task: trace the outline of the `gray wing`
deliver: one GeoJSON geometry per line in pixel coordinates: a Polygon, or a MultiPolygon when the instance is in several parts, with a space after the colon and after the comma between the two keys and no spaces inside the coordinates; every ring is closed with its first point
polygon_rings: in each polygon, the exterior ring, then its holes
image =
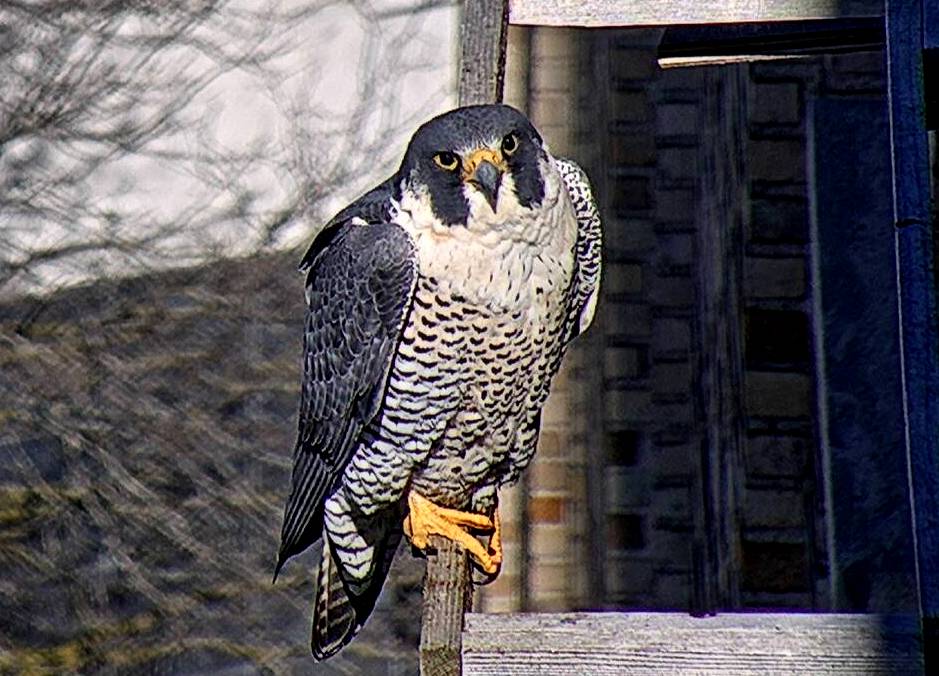
{"type": "MultiPolygon", "coordinates": [[[[350,222],[354,219],[358,219],[368,224],[377,224],[388,223],[391,216],[392,200],[398,197],[399,187],[394,175],[377,186],[362,195],[335,215],[324,227],[321,232],[325,233],[338,230],[337,226],[350,222]]],[[[301,261],[298,267],[301,272],[306,272],[311,268],[317,255],[321,254],[323,247],[318,236],[301,261]]]]}
{"type": "Polygon", "coordinates": [[[602,261],[602,231],[600,218],[587,174],[575,163],[566,159],[556,158],[556,164],[570,196],[578,224],[578,233],[576,245],[577,272],[571,300],[569,322],[571,330],[568,340],[572,339],[587,329],[592,321],[599,293],[602,261]]]}
{"type": "Polygon", "coordinates": [[[387,223],[364,225],[346,222],[324,229],[311,246],[306,292],[308,304],[305,326],[298,438],[295,450],[291,492],[285,510],[277,571],[287,559],[316,541],[322,529],[323,503],[336,486],[364,428],[380,409],[390,368],[412,299],[417,273],[414,247],[410,237],[398,226],[387,223]]]}

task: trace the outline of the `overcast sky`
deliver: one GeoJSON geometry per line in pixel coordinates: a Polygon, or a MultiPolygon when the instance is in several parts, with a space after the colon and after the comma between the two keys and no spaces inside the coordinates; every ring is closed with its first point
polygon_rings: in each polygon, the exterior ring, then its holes
{"type": "MultiPolygon", "coordinates": [[[[181,131],[149,143],[146,154],[114,159],[103,164],[87,181],[87,200],[126,216],[120,227],[128,238],[175,222],[183,225],[177,233],[156,239],[151,250],[135,253],[91,252],[36,266],[0,286],[0,298],[27,292],[49,292],[102,275],[134,274],[175,265],[196,265],[212,256],[241,256],[257,250],[299,246],[310,239],[324,219],[393,170],[402,154],[408,137],[418,123],[455,105],[455,84],[458,49],[457,11],[455,5],[410,11],[426,1],[376,0],[368,4],[337,2],[315,12],[297,15],[278,36],[285,47],[262,74],[242,68],[221,74],[184,105],[181,131]],[[296,202],[305,198],[302,215],[271,231],[270,223],[296,202]],[[218,169],[204,159],[207,153],[253,158],[218,169]]],[[[75,223],[11,222],[0,224],[9,235],[0,257],[6,261],[87,238],[106,237],[103,224],[89,220],[75,223]]],[[[209,62],[186,48],[165,57],[182,73],[211,67],[209,62]]],[[[303,4],[301,0],[291,0],[281,7],[287,12],[303,4]]]]}

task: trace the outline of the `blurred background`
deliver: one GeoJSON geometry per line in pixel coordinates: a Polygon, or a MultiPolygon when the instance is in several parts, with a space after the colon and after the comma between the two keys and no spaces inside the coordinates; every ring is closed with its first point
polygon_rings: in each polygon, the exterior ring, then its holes
{"type": "MultiPolygon", "coordinates": [[[[77,3],[40,0],[0,6],[0,522],[0,673],[310,673],[309,629],[316,551],[298,558],[271,584],[295,436],[304,278],[295,271],[303,248],[332,213],[393,171],[416,125],[455,104],[456,6],[449,2],[213,1],[77,3]]],[[[422,567],[404,556],[393,581],[361,640],[316,673],[414,674],[422,567]]]]}
{"type": "MultiPolygon", "coordinates": [[[[274,587],[270,581],[291,462],[300,353],[303,278],[294,271],[303,249],[330,214],[392,171],[417,123],[456,104],[459,5],[439,2],[76,3],[36,0],[0,8],[0,672],[416,674],[422,564],[403,549],[375,614],[359,638],[336,658],[314,667],[307,650],[316,551],[292,560],[274,587]]],[[[511,26],[505,100],[528,113],[555,153],[581,161],[593,180],[605,225],[605,278],[595,326],[571,350],[545,411],[538,455],[523,480],[502,495],[507,557],[500,578],[477,594],[477,611],[776,609],[900,613],[916,610],[901,410],[882,19],[874,18],[783,39],[807,47],[797,58],[767,59],[763,50],[779,38],[738,29],[586,29],[511,26]],[[688,59],[731,43],[741,59],[688,59]]]]}

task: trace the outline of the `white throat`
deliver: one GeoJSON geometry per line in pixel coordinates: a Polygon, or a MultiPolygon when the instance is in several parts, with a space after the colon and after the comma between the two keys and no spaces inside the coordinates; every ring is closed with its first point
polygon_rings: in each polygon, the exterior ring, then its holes
{"type": "Polygon", "coordinates": [[[509,305],[527,302],[530,282],[547,274],[543,268],[547,264],[553,271],[559,266],[569,273],[573,265],[577,227],[570,199],[551,157],[542,160],[541,168],[546,190],[541,204],[528,209],[519,203],[512,177],[506,173],[499,191],[496,212],[492,210],[483,195],[470,186],[462,187],[470,205],[467,225],[445,225],[437,218],[431,207],[429,193],[425,190],[402,189],[402,199],[393,205],[393,220],[411,235],[417,248],[420,275],[436,278],[444,286],[461,295],[482,302],[496,302],[509,305]]]}

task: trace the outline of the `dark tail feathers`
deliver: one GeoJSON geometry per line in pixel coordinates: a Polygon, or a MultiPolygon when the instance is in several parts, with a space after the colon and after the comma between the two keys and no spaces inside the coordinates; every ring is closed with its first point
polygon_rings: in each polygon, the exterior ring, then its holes
{"type": "Polygon", "coordinates": [[[312,620],[311,650],[314,658],[320,662],[332,656],[353,640],[371,613],[379,595],[401,538],[401,530],[393,530],[377,550],[377,565],[361,594],[353,594],[343,580],[339,568],[342,564],[334,557],[329,539],[324,530],[322,555],[317,578],[317,588],[312,620]]]}

